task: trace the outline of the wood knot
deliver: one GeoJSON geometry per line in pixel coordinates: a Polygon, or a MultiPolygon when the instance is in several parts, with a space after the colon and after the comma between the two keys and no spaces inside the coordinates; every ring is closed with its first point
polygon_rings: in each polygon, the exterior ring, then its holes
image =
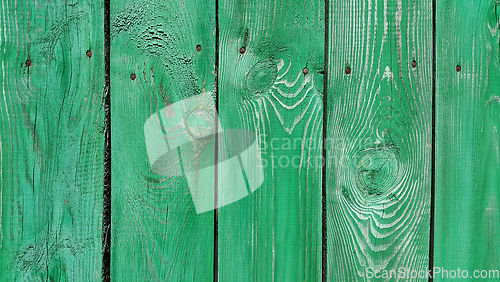
{"type": "Polygon", "coordinates": [[[131,74],[130,77],[131,80],[135,80],[136,78],[136,74],[131,74]]]}
{"type": "Polygon", "coordinates": [[[346,67],[345,72],[348,76],[351,72],[351,71],[350,67],[346,67]]]}
{"type": "Polygon", "coordinates": [[[278,71],[277,64],[271,59],[265,59],[258,62],[253,66],[251,68],[247,75],[246,80],[246,84],[247,88],[251,93],[255,94],[259,94],[263,93],[271,87],[274,83],[277,77],[278,71]]]}
{"type": "Polygon", "coordinates": [[[303,74],[305,75],[309,73],[309,71],[307,67],[303,69],[303,74]]]}
{"type": "Polygon", "coordinates": [[[357,186],[364,195],[370,197],[374,197],[382,195],[392,187],[398,178],[400,167],[400,158],[398,149],[393,144],[388,146],[379,146],[366,149],[359,152],[357,158],[358,162],[356,166],[356,177],[357,186]]]}
{"type": "Polygon", "coordinates": [[[241,47],[239,50],[240,55],[241,54],[244,54],[246,52],[246,48],[245,47],[241,47]]]}
{"type": "Polygon", "coordinates": [[[28,67],[30,67],[32,64],[31,60],[27,59],[29,60],[26,60],[25,65],[28,67]]]}
{"type": "Polygon", "coordinates": [[[202,49],[201,45],[197,45],[196,48],[196,49],[199,53],[202,49]]]}
{"type": "Polygon", "coordinates": [[[187,131],[193,138],[197,139],[201,139],[206,138],[210,136],[214,133],[215,126],[214,119],[210,113],[204,110],[199,109],[192,112],[188,117],[186,123],[187,131]]]}
{"type": "Polygon", "coordinates": [[[459,72],[461,71],[461,66],[459,65],[456,66],[456,71],[459,72]]]}
{"type": "Polygon", "coordinates": [[[90,58],[92,57],[92,53],[91,50],[87,50],[86,55],[89,59],[90,58]]]}
{"type": "Polygon", "coordinates": [[[416,68],[417,64],[415,60],[413,60],[411,64],[412,67],[415,68],[416,68]]]}

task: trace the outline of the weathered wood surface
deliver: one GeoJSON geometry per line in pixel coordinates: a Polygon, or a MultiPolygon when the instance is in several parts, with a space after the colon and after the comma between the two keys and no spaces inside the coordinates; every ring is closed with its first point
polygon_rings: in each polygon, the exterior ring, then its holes
{"type": "Polygon", "coordinates": [[[0,17],[1,80],[0,129],[0,281],[100,281],[101,271],[101,226],[103,171],[103,122],[102,97],[104,85],[103,78],[103,1],[86,1],[71,3],[64,1],[2,1],[0,17]],[[90,59],[85,55],[90,48],[92,55],[90,59]],[[26,59],[31,60],[31,66],[27,67],[26,59]]]}
{"type": "MultiPolygon", "coordinates": [[[[165,141],[166,119],[160,121],[164,128],[145,136],[145,121],[171,104],[205,92],[214,91],[215,25],[215,2],[198,0],[176,1],[127,1],[111,1],[111,112],[112,148],[112,230],[111,279],[115,281],[211,281],[213,276],[214,232],[213,212],[196,213],[187,179],[182,172],[171,176],[154,170],[149,161],[146,137],[165,141]],[[130,75],[135,74],[135,81],[130,75]],[[197,51],[198,44],[202,50],[197,51]]],[[[188,160],[183,160],[185,167],[188,160]]]]}
{"type": "Polygon", "coordinates": [[[436,193],[435,266],[447,269],[466,269],[471,276],[474,270],[498,270],[500,263],[500,215],[498,206],[500,193],[500,157],[498,152],[500,117],[500,106],[499,9],[497,1],[485,0],[481,1],[437,1],[437,49],[436,151],[436,193]],[[458,64],[461,68],[460,73],[455,69],[458,64]]]}
{"type": "Polygon", "coordinates": [[[366,274],[403,267],[412,270],[425,270],[428,264],[431,164],[432,38],[432,12],[431,1],[358,1],[352,2],[330,1],[329,13],[328,80],[327,154],[328,264],[328,281],[385,281],[390,279],[367,279],[366,274]],[[411,66],[414,59],[417,67],[411,66]]]}
{"type": "MultiPolygon", "coordinates": [[[[226,128],[246,129],[255,132],[261,148],[262,158],[263,184],[249,196],[220,209],[218,221],[218,264],[220,281],[318,281],[321,277],[321,173],[322,101],[324,58],[324,1],[317,0],[299,1],[237,1],[221,0],[219,4],[220,31],[219,112],[222,125],[226,128]],[[245,53],[239,52],[243,46],[245,53]]],[[[235,176],[225,173],[220,176],[221,181],[229,181],[235,176]]],[[[243,162],[243,167],[251,167],[250,163],[243,162]]],[[[252,176],[257,177],[258,171],[252,176]]]]}
{"type": "MultiPolygon", "coordinates": [[[[432,0],[329,1],[329,14],[325,16],[325,1],[241,1],[219,0],[219,49],[216,53],[215,1],[192,0],[127,2],[111,2],[112,216],[112,281],[211,281],[215,276],[221,281],[316,281],[321,279],[321,159],[323,122],[327,122],[326,151],[328,258],[327,281],[372,281],[365,274],[392,269],[425,270],[429,263],[432,120],[432,0]],[[255,133],[262,154],[260,160],[240,156],[202,175],[195,173],[217,157],[221,163],[232,154],[226,133],[220,135],[217,151],[215,139],[206,139],[204,112],[214,117],[217,104],[221,129],[255,133]],[[181,145],[174,155],[167,154],[177,129],[184,126],[197,145],[190,151],[181,145]],[[165,109],[178,103],[186,115],[177,121],[165,109]],[[219,189],[217,197],[210,191],[196,195],[193,182],[219,189]],[[323,69],[327,62],[327,108],[323,109],[323,69]],[[329,28],[325,63],[325,20],[329,28]],[[216,198],[220,205],[215,223],[213,209],[216,198]],[[212,156],[201,155],[199,148],[215,151],[212,156]],[[189,129],[191,113],[195,113],[195,126],[189,129]],[[252,194],[233,202],[241,192],[252,194]]],[[[99,281],[101,277],[101,229],[104,149],[102,96],[104,89],[103,2],[27,2],[3,1],[0,16],[0,37],[2,98],[0,108],[0,281],[99,281]]],[[[436,149],[434,265],[444,269],[495,270],[500,264],[499,189],[500,51],[498,2],[494,0],[436,0],[436,149]]],[[[244,134],[235,139],[246,145],[244,134]]]]}

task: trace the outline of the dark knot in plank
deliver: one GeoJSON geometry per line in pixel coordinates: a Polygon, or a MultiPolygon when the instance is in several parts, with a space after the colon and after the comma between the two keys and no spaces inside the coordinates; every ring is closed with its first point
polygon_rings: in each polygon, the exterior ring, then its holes
{"type": "Polygon", "coordinates": [[[383,194],[393,186],[399,176],[400,168],[400,157],[399,152],[395,146],[391,145],[387,146],[379,146],[366,149],[359,152],[357,157],[356,176],[356,181],[358,187],[364,195],[370,197],[379,196],[383,194]]]}
{"type": "Polygon", "coordinates": [[[251,68],[247,75],[246,80],[246,86],[249,91],[253,94],[259,95],[263,93],[271,87],[274,83],[277,77],[278,71],[276,62],[271,59],[265,59],[260,61],[253,66],[251,68]]]}

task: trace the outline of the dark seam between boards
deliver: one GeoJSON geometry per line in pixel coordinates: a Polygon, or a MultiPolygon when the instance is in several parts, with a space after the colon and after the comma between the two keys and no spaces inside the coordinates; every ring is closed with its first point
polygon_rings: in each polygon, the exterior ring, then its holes
{"type": "Polygon", "coordinates": [[[103,196],[103,220],[102,227],[103,231],[102,238],[102,282],[110,282],[110,270],[111,226],[111,124],[110,101],[110,0],[104,0],[104,59],[105,63],[104,72],[104,102],[105,118],[104,122],[105,126],[104,162],[103,196]]]}
{"type": "MultiPolygon", "coordinates": [[[[218,137],[215,138],[214,175],[214,241],[213,268],[213,281],[216,282],[218,281],[218,207],[218,164],[218,137]]],[[[215,58],[214,62],[215,66],[215,83],[214,87],[215,97],[215,111],[216,117],[215,128],[215,132],[218,132],[218,124],[219,102],[219,1],[215,0],[215,58]]]]}
{"type": "MultiPolygon", "coordinates": [[[[431,149],[431,192],[430,215],[429,250],[429,270],[432,270],[434,266],[434,239],[435,217],[435,171],[436,145],[435,137],[436,129],[436,0],[432,0],[432,110],[431,149]]],[[[429,277],[429,281],[433,281],[433,277],[429,277]]]]}
{"type": "Polygon", "coordinates": [[[329,34],[329,0],[325,0],[325,16],[324,39],[324,59],[323,82],[323,118],[322,135],[323,139],[322,146],[322,177],[321,175],[322,183],[322,248],[321,277],[323,282],[327,281],[327,212],[326,205],[327,201],[326,199],[327,195],[326,184],[326,149],[327,119],[328,115],[327,106],[328,106],[327,99],[327,93],[328,85],[327,81],[328,77],[328,50],[329,46],[328,42],[329,34]]]}

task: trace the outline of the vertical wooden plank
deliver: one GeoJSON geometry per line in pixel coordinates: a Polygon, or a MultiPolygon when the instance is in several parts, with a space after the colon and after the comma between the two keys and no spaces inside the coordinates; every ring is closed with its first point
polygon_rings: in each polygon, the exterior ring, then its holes
{"type": "Polygon", "coordinates": [[[1,80],[2,97],[0,101],[0,218],[0,281],[100,281],[101,271],[101,227],[103,168],[103,113],[101,105],[103,86],[103,1],[17,1],[3,0],[1,6],[0,20],[1,80]],[[92,54],[90,58],[85,54],[90,48],[92,54]]]}
{"type": "MultiPolygon", "coordinates": [[[[254,158],[243,159],[240,165],[246,176],[244,181],[236,179],[236,174],[221,170],[219,181],[232,181],[231,187],[219,187],[228,189],[218,195],[222,198],[232,190],[248,190],[250,195],[220,208],[218,220],[218,255],[219,277],[220,281],[318,281],[321,277],[321,190],[322,104],[324,57],[324,1],[318,0],[298,1],[239,1],[219,0],[220,34],[219,113],[222,126],[227,129],[249,130],[254,133],[261,149],[260,160],[256,164],[254,158]]],[[[237,140],[228,144],[241,143],[249,140],[237,140]]]]}
{"type": "MultiPolygon", "coordinates": [[[[428,265],[431,163],[432,41],[432,9],[430,0],[367,1],[330,1],[329,29],[328,96],[327,159],[328,243],[328,281],[389,281],[390,270],[399,271],[400,267],[413,271],[425,271],[428,265]]],[[[424,273],[414,280],[426,281],[428,276],[424,273]]]]}
{"type": "Polygon", "coordinates": [[[189,179],[185,174],[189,160],[177,154],[176,146],[181,144],[170,144],[171,148],[164,146],[169,134],[176,133],[174,127],[184,128],[187,116],[165,115],[165,108],[175,103],[188,104],[187,99],[214,91],[215,25],[215,1],[186,0],[182,1],[111,1],[111,72],[112,190],[112,234],[111,279],[117,281],[210,281],[213,276],[213,213],[197,213],[190,191],[189,179]],[[164,157],[162,167],[155,166],[148,153],[164,157]],[[152,117],[153,127],[145,122],[152,117]]]}
{"type": "MultiPolygon", "coordinates": [[[[500,194],[498,188],[500,183],[498,146],[499,138],[498,131],[500,110],[499,23],[498,1],[492,0],[481,1],[437,1],[437,107],[436,142],[437,146],[436,173],[435,265],[445,270],[466,270],[471,278],[476,270],[487,270],[490,278],[499,278],[498,273],[500,262],[500,244],[498,240],[500,233],[498,201],[500,194]],[[460,65],[460,73],[456,70],[460,65]],[[497,271],[489,273],[489,269],[497,271]]],[[[446,277],[446,273],[440,270],[436,274],[436,278],[446,277]]]]}

